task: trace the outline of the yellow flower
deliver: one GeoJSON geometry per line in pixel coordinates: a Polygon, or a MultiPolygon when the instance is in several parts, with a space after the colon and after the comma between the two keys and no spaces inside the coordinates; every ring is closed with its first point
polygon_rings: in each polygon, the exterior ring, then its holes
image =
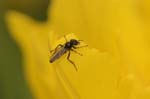
{"type": "Polygon", "coordinates": [[[149,65],[150,67],[149,34],[149,21],[148,16],[149,16],[147,8],[148,6],[144,7],[147,1],[121,0],[91,0],[93,1],[85,0],[54,0],[52,8],[49,14],[50,18],[49,18],[48,22],[44,23],[37,22],[25,15],[15,12],[10,12],[6,15],[6,19],[12,36],[16,41],[19,45],[22,51],[24,71],[25,71],[25,76],[32,92],[36,99],[105,99],[150,99],[150,72],[149,65]],[[90,47],[77,50],[83,54],[83,56],[79,56],[72,52],[71,58],[77,65],[78,71],[75,71],[74,67],[67,60],[65,55],[55,62],[51,64],[49,61],[50,56],[48,44],[52,50],[59,44],[66,43],[62,35],[68,34],[66,38],[70,39],[74,38],[79,39],[83,39],[85,43],[90,47]]]}

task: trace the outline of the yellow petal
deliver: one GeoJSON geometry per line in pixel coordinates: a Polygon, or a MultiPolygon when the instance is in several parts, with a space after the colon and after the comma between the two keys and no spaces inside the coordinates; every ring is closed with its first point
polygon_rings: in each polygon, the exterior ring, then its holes
{"type": "MultiPolygon", "coordinates": [[[[76,71],[72,64],[67,60],[67,54],[61,57],[60,59],[56,60],[57,61],[51,64],[56,68],[56,72],[59,78],[62,85],[66,90],[70,97],[69,99],[94,99],[98,99],[103,98],[107,99],[111,98],[112,99],[116,99],[117,95],[116,93],[117,89],[117,82],[119,78],[119,70],[120,72],[119,66],[115,60],[107,53],[102,53],[95,49],[91,48],[87,47],[89,48],[82,48],[75,50],[83,54],[83,56],[79,56],[79,55],[73,52],[71,52],[70,60],[71,59],[77,65],[78,71],[76,71]]],[[[63,44],[66,42],[65,41],[64,37],[62,37],[53,45],[56,46],[52,48],[54,48],[59,44],[63,44]]],[[[69,41],[71,39],[78,39],[73,33],[66,35],[66,37],[68,40],[69,41]]]]}
{"type": "Polygon", "coordinates": [[[116,17],[118,13],[117,14],[118,9],[115,8],[119,6],[118,3],[120,2],[117,0],[118,1],[104,0],[106,1],[100,0],[91,0],[93,1],[87,0],[64,0],[66,1],[59,0],[55,0],[53,3],[53,5],[49,12],[50,19],[50,23],[53,25],[53,29],[57,31],[56,32],[60,34],[69,33],[75,33],[85,40],[89,45],[93,46],[93,47],[105,52],[106,51],[110,52],[111,54],[118,53],[115,51],[118,51],[116,47],[117,46],[116,39],[116,33],[119,30],[117,26],[116,27],[117,22],[116,22],[118,17],[116,17]]]}
{"type": "Polygon", "coordinates": [[[121,79],[125,79],[127,75],[133,74],[135,78],[142,82],[136,85],[136,80],[134,81],[126,79],[125,83],[123,83],[119,86],[126,86],[124,87],[130,86],[126,89],[122,88],[123,92],[122,96],[127,95],[126,99],[127,98],[138,97],[141,92],[138,94],[130,94],[136,92],[137,87],[144,91],[150,85],[150,81],[149,77],[150,73],[150,67],[149,69],[150,64],[149,55],[150,57],[149,51],[150,47],[149,38],[149,11],[149,1],[147,0],[140,1],[132,0],[104,0],[106,1],[100,0],[91,0],[93,1],[85,0],[64,0],[66,1],[59,0],[55,0],[53,7],[50,13],[52,21],[54,28],[59,33],[74,32],[81,37],[91,46],[100,50],[100,51],[107,52],[114,56],[115,58],[119,60],[121,64],[120,67],[122,68],[121,79]],[[136,87],[132,87],[135,83],[136,87]],[[129,94],[127,93],[124,92],[129,92],[129,94]]]}
{"type": "Polygon", "coordinates": [[[95,0],[91,1],[87,0],[55,0],[52,7],[51,11],[53,11],[49,14],[50,18],[50,22],[46,23],[42,23],[34,21],[28,17],[15,12],[9,13],[7,19],[8,19],[9,27],[12,32],[12,35],[17,42],[20,46],[23,53],[25,71],[26,77],[29,82],[30,87],[36,97],[40,99],[79,99],[77,98],[86,99],[149,99],[150,95],[150,77],[149,79],[150,71],[150,57],[149,59],[150,53],[149,48],[150,42],[149,37],[149,13],[148,6],[149,2],[147,0],[141,1],[143,3],[138,2],[135,0],[104,0],[95,0]],[[70,39],[72,38],[79,39],[74,35],[76,35],[90,46],[87,48],[80,49],[77,51],[82,52],[83,56],[79,56],[74,53],[71,53],[71,59],[77,64],[78,72],[76,72],[72,64],[68,62],[66,58],[67,54],[63,56],[52,64],[48,63],[49,59],[48,38],[50,39],[49,45],[52,50],[60,43],[64,44],[65,42],[63,35],[68,33],[76,33],[74,34],[70,34],[66,37],[70,39]],[[54,30],[56,32],[51,32],[50,27],[54,30]],[[63,37],[58,39],[61,35],[63,37]],[[139,6],[143,7],[142,10],[139,6]]]}

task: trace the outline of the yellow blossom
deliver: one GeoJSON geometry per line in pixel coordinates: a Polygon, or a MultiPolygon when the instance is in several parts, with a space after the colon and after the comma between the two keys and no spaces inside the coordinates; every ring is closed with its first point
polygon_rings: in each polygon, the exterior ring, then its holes
{"type": "Polygon", "coordinates": [[[85,0],[54,0],[53,5],[48,14],[50,17],[47,23],[43,23],[37,22],[29,17],[25,15],[13,11],[6,14],[6,19],[12,36],[16,41],[20,47],[22,51],[24,71],[25,76],[32,92],[36,99],[150,99],[150,67],[149,34],[149,19],[148,6],[149,2],[145,0],[141,1],[133,0],[91,0],[93,1],[85,0]],[[65,42],[63,35],[67,36],[68,40],[74,38],[79,39],[83,39],[85,43],[89,45],[89,47],[77,50],[84,55],[82,56],[76,55],[75,53],[71,53],[71,58],[77,65],[78,71],[75,71],[74,67],[67,60],[65,55],[55,62],[51,64],[49,61],[50,55],[48,46],[50,46],[50,49],[54,49],[58,44],[64,44],[65,42]]]}

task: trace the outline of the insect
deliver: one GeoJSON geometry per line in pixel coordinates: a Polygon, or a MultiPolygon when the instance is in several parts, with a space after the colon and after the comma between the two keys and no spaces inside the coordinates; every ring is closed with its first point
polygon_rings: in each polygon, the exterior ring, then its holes
{"type": "Polygon", "coordinates": [[[51,57],[50,58],[49,62],[52,63],[58,59],[66,53],[68,53],[67,58],[67,59],[74,67],[76,71],[78,70],[75,64],[70,58],[71,52],[74,52],[79,55],[81,56],[83,55],[75,50],[75,49],[82,48],[82,47],[86,47],[87,45],[82,46],[78,47],[76,46],[81,44],[79,43],[84,40],[69,39],[71,40],[68,41],[65,35],[64,37],[66,41],[66,43],[65,44],[61,44],[57,45],[55,49],[50,51],[51,52],[53,52],[51,57]]]}

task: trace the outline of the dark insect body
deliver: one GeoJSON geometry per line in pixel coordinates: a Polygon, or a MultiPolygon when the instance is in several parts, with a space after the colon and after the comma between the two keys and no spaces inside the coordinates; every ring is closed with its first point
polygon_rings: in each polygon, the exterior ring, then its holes
{"type": "Polygon", "coordinates": [[[64,37],[66,41],[66,43],[62,45],[62,44],[57,45],[57,47],[53,50],[49,52],[53,52],[53,53],[50,59],[50,63],[52,63],[56,60],[58,59],[63,55],[68,52],[67,60],[72,64],[73,64],[73,65],[75,68],[77,72],[77,68],[74,62],[70,59],[71,51],[76,53],[77,54],[81,55],[81,56],[83,55],[79,53],[74,49],[85,47],[88,45],[78,47],[76,46],[80,44],[80,41],[83,41],[81,40],[72,39],[69,41],[68,42],[65,35],[64,37]]]}

